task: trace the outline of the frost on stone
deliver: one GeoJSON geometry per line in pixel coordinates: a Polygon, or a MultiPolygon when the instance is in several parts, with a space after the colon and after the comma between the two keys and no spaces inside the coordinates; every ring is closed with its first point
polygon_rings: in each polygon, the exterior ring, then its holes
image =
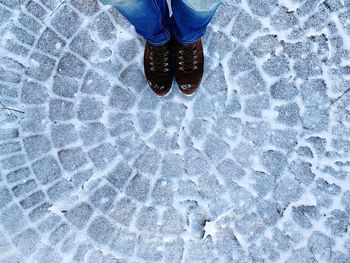
{"type": "Polygon", "coordinates": [[[192,98],[180,95],[174,80],[172,92],[165,98],[156,97],[149,88],[144,75],[142,62],[145,40],[137,34],[131,24],[111,5],[103,5],[97,0],[0,0],[0,262],[8,263],[21,262],[86,262],[91,263],[182,262],[186,263],[223,262],[249,263],[254,262],[350,262],[349,222],[350,218],[349,168],[350,138],[349,96],[346,92],[350,83],[349,21],[350,0],[247,0],[223,0],[202,39],[205,57],[205,71],[198,91],[192,98]]]}

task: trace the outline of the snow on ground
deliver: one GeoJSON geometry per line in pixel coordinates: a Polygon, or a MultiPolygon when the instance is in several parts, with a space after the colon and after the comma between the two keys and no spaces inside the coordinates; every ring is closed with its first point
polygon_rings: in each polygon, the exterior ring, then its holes
{"type": "Polygon", "coordinates": [[[199,92],[191,98],[181,96],[175,87],[167,98],[158,98],[151,93],[142,74],[143,41],[126,21],[110,6],[103,6],[94,0],[0,0],[0,262],[121,262],[125,263],[158,262],[350,262],[350,156],[350,85],[350,0],[226,0],[220,8],[204,39],[206,54],[206,74],[199,92]]]}

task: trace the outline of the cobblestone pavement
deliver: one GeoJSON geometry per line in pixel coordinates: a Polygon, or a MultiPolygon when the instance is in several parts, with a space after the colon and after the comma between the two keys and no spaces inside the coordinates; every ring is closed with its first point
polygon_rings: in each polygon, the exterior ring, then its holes
{"type": "Polygon", "coordinates": [[[181,96],[175,88],[168,97],[159,99],[149,91],[142,72],[143,41],[126,21],[109,6],[103,6],[94,0],[0,0],[0,262],[121,262],[125,263],[158,262],[240,262],[350,262],[349,220],[350,216],[350,95],[346,92],[350,87],[350,0],[227,0],[220,8],[204,39],[206,54],[206,75],[198,94],[189,98],[181,96]]]}

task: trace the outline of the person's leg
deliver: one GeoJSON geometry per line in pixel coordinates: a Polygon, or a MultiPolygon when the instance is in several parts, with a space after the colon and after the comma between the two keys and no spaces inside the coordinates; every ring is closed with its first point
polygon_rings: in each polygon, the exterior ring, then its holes
{"type": "Polygon", "coordinates": [[[171,37],[170,30],[169,11],[168,6],[166,0],[99,0],[104,4],[109,4],[114,6],[135,28],[136,32],[142,36],[150,43],[154,45],[162,45],[169,41],[171,37]]]}
{"type": "Polygon", "coordinates": [[[170,39],[171,41],[169,10],[166,0],[99,0],[106,4],[114,5],[117,10],[135,27],[136,32],[143,36],[146,40],[144,55],[144,72],[149,85],[153,92],[160,96],[165,96],[170,92],[173,81],[173,67],[171,61],[172,56],[170,39]]]}
{"type": "Polygon", "coordinates": [[[220,4],[222,0],[172,0],[172,8],[173,14],[171,20],[171,28],[173,36],[177,41],[185,45],[193,43],[199,39],[205,34],[207,26],[211,20],[220,4]]]}
{"type": "Polygon", "coordinates": [[[175,64],[174,68],[176,81],[181,93],[188,95],[192,95],[198,88],[202,78],[204,69],[204,57],[201,37],[205,34],[207,26],[211,20],[220,4],[222,0],[172,0],[172,6],[173,14],[171,20],[172,35],[174,39],[175,64]]]}

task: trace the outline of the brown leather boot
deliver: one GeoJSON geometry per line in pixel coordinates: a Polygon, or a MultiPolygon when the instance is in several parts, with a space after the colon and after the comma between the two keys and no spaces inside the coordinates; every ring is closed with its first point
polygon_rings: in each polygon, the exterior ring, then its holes
{"type": "Polygon", "coordinates": [[[202,78],[204,69],[204,61],[203,48],[201,38],[193,44],[189,45],[184,45],[174,40],[175,64],[175,73],[176,81],[181,93],[185,95],[192,95],[198,88],[202,78]]]}
{"type": "Polygon", "coordinates": [[[170,41],[162,46],[155,46],[146,41],[144,56],[144,69],[145,75],[149,85],[153,92],[159,96],[165,96],[170,92],[173,80],[173,66],[171,62],[171,45],[170,41]]]}

